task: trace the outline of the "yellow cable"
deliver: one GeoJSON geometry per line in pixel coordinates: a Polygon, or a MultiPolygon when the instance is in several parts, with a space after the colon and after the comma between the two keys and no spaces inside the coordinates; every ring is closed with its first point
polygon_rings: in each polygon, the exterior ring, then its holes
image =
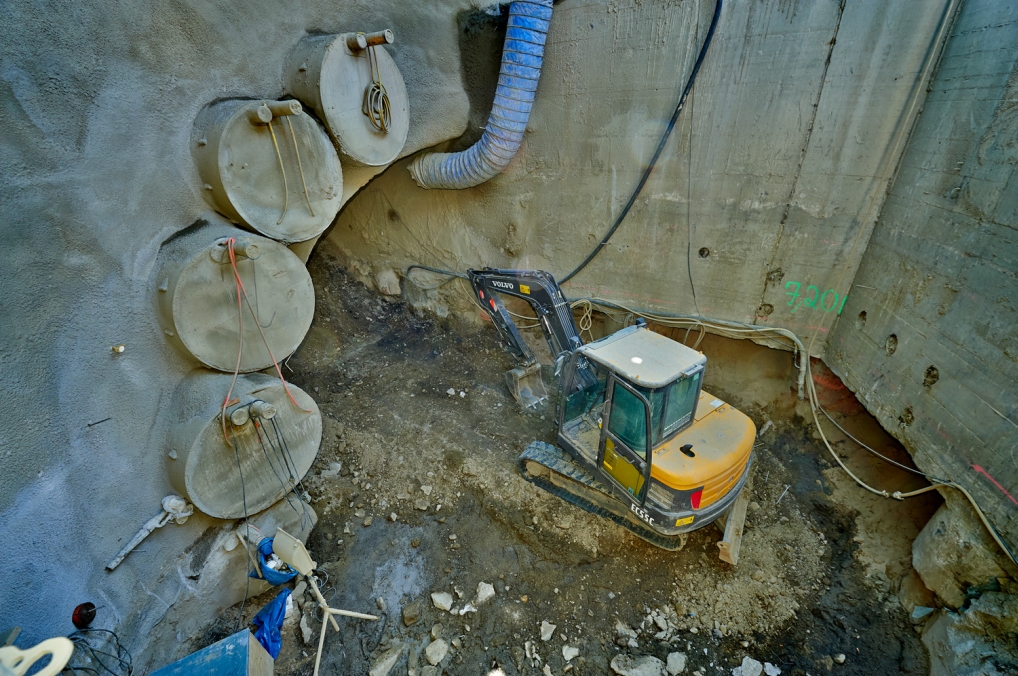
{"type": "Polygon", "coordinates": [[[315,215],[310,200],[309,193],[307,187],[296,137],[291,120],[288,115],[286,119],[294,146],[304,192],[311,215],[313,218],[315,215]]]}
{"type": "Polygon", "coordinates": [[[280,224],[285,216],[288,206],[288,186],[285,171],[276,137],[272,125],[272,119],[267,124],[275,150],[283,178],[284,186],[284,206],[283,211],[277,222],[277,226],[280,224]]]}

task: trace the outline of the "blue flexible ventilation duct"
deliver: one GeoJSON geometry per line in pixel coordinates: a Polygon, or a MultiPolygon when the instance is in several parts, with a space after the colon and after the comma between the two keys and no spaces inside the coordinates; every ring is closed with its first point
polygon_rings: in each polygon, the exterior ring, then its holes
{"type": "Polygon", "coordinates": [[[420,156],[411,163],[409,171],[420,186],[427,189],[463,189],[478,185],[490,179],[505,169],[519,149],[534,100],[541,70],[545,42],[552,12],[552,0],[517,0],[511,3],[499,77],[493,106],[482,138],[467,150],[456,153],[433,153],[420,156]]]}

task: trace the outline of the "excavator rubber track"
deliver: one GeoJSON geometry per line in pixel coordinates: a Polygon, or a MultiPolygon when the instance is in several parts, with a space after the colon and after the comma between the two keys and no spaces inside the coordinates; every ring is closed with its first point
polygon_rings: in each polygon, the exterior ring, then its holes
{"type": "Polygon", "coordinates": [[[612,521],[644,540],[660,548],[671,551],[678,551],[686,545],[687,535],[666,536],[658,533],[629,517],[628,507],[612,495],[610,490],[576,462],[561,448],[544,442],[536,441],[530,443],[518,459],[519,469],[525,479],[552,494],[590,513],[612,521]]]}

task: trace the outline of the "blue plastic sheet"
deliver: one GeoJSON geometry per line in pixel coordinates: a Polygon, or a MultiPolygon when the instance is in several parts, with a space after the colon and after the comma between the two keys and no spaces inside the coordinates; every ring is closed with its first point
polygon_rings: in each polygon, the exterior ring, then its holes
{"type": "Polygon", "coordinates": [[[282,644],[281,629],[285,616],[287,601],[291,593],[291,589],[283,589],[273,600],[259,611],[253,619],[253,624],[257,627],[254,636],[274,660],[278,655],[282,644]]]}
{"type": "Polygon", "coordinates": [[[249,573],[249,577],[257,579],[263,579],[273,586],[279,586],[292,580],[297,576],[297,572],[286,566],[280,570],[274,570],[267,565],[267,561],[272,552],[272,548],[273,538],[264,538],[258,545],[259,570],[254,570],[249,573]]]}

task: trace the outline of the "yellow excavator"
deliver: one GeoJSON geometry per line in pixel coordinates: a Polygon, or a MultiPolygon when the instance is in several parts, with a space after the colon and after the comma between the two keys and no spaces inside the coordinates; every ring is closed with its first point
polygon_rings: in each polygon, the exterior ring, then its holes
{"type": "Polygon", "coordinates": [[[748,498],[742,494],[751,469],[756,428],[748,416],[702,389],[706,357],[701,353],[650,330],[643,321],[584,346],[569,305],[554,277],[545,271],[485,269],[466,272],[477,298],[520,365],[505,374],[512,395],[526,408],[538,407],[548,399],[539,363],[524,341],[501,298],[503,294],[523,299],[532,306],[552,353],[560,392],[557,409],[558,446],[535,441],[519,456],[520,471],[527,480],[575,505],[617,523],[656,546],[675,551],[684,546],[688,533],[726,517],[724,538],[719,544],[721,559],[736,564],[748,498]]]}

